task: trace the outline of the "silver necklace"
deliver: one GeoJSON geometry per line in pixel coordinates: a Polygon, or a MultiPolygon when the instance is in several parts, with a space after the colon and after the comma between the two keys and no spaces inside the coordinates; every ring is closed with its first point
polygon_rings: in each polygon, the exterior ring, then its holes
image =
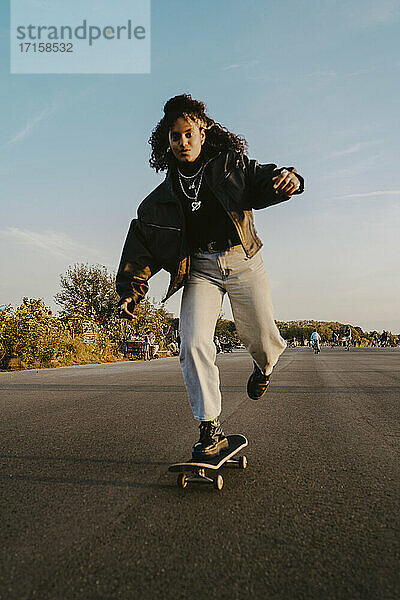
{"type": "Polygon", "coordinates": [[[193,175],[185,175],[179,170],[179,166],[178,169],[178,171],[181,176],[182,177],[189,180],[197,177],[202,169],[203,169],[204,165],[205,164],[202,164],[197,172],[193,175]]]}
{"type": "Polygon", "coordinates": [[[201,205],[201,201],[198,200],[198,196],[199,192],[202,182],[204,170],[204,163],[200,168],[197,173],[191,176],[187,176],[182,174],[178,167],[178,176],[180,184],[182,191],[187,198],[192,201],[191,202],[192,213],[193,212],[199,209],[201,205]],[[188,190],[194,191],[194,196],[189,195],[184,188],[184,184],[184,180],[188,180],[185,183],[189,183],[188,190]],[[199,177],[198,183],[195,181],[199,177]]]}

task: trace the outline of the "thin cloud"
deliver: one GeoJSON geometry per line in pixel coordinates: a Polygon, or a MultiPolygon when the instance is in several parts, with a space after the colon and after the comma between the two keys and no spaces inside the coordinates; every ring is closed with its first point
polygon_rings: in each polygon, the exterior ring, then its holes
{"type": "Polygon", "coordinates": [[[84,87],[79,93],[74,93],[70,98],[66,98],[64,94],[57,94],[54,98],[51,105],[46,106],[37,116],[29,120],[25,126],[13,137],[6,144],[12,144],[20,142],[30,135],[33,130],[44,120],[57,112],[72,106],[87,96],[96,89],[95,84],[84,87]]]}
{"type": "Polygon", "coordinates": [[[369,68],[365,69],[361,69],[353,72],[346,73],[345,76],[348,77],[352,77],[367,74],[369,74],[375,71],[377,69],[373,68],[369,68]]]}
{"type": "Polygon", "coordinates": [[[305,77],[309,78],[316,77],[336,77],[337,75],[337,73],[332,71],[316,71],[305,75],[305,77]]]}
{"type": "Polygon", "coordinates": [[[40,249],[51,255],[69,259],[75,259],[79,257],[86,256],[94,258],[99,257],[98,251],[80,244],[69,238],[64,233],[48,231],[44,232],[37,232],[11,227],[0,232],[1,235],[13,238],[19,244],[24,245],[40,249]]]}
{"type": "Polygon", "coordinates": [[[372,154],[365,159],[356,161],[354,160],[348,162],[345,168],[330,170],[323,169],[321,175],[321,179],[325,181],[333,179],[337,180],[345,176],[350,175],[354,176],[357,174],[362,173],[366,171],[371,169],[371,167],[376,167],[377,160],[381,158],[382,154],[372,154]]]}
{"type": "Polygon", "coordinates": [[[379,190],[370,192],[349,194],[338,196],[331,198],[331,200],[339,200],[358,198],[365,198],[381,196],[391,196],[400,194],[400,189],[398,190],[379,190]]]}
{"type": "Polygon", "coordinates": [[[37,125],[47,117],[52,114],[53,114],[55,109],[48,106],[37,115],[37,116],[30,120],[28,122],[23,129],[18,132],[13,138],[8,141],[8,144],[13,144],[21,141],[27,137],[37,125]]]}
{"type": "Polygon", "coordinates": [[[348,155],[356,153],[366,148],[377,145],[382,142],[379,139],[374,141],[364,142],[360,142],[353,144],[353,145],[342,150],[335,151],[328,155],[327,158],[339,157],[348,155]]]}
{"type": "Polygon", "coordinates": [[[377,70],[375,69],[377,68],[371,67],[349,72],[323,71],[316,71],[299,76],[302,80],[303,78],[310,79],[321,79],[319,80],[327,79],[325,80],[336,78],[350,78],[362,75],[369,74],[377,70]]]}
{"type": "Polygon", "coordinates": [[[223,70],[231,70],[239,68],[243,68],[256,65],[259,64],[260,61],[256,59],[253,60],[240,63],[234,63],[223,67],[223,70]]]}

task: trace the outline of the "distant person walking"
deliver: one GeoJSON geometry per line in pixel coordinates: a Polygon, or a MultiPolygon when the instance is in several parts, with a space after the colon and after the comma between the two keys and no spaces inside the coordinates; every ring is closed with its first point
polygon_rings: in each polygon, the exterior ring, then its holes
{"type": "Polygon", "coordinates": [[[332,333],[332,347],[336,346],[338,345],[339,337],[338,333],[334,330],[332,333]]]}
{"type": "Polygon", "coordinates": [[[384,329],[380,337],[380,343],[381,347],[385,347],[387,346],[388,338],[388,334],[384,329]]]}
{"type": "Polygon", "coordinates": [[[346,325],[344,330],[343,337],[343,343],[346,350],[349,350],[351,343],[352,337],[352,333],[350,325],[346,325]]]}
{"type": "Polygon", "coordinates": [[[146,331],[144,335],[144,360],[150,360],[151,356],[151,352],[150,335],[150,331],[146,331]]]}

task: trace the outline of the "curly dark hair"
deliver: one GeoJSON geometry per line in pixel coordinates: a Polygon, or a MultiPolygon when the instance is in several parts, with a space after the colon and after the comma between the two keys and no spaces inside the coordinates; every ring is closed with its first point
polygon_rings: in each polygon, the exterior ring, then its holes
{"type": "Polygon", "coordinates": [[[206,137],[202,151],[207,155],[212,155],[221,150],[232,150],[241,154],[247,152],[247,141],[243,137],[236,135],[209,117],[206,113],[206,107],[205,103],[192,98],[190,94],[182,94],[169,99],[164,106],[164,115],[153,130],[149,140],[152,150],[149,162],[151,167],[158,171],[167,170],[170,165],[171,155],[169,151],[169,133],[170,129],[178,118],[182,117],[190,122],[194,122],[200,127],[205,129],[206,137]]]}

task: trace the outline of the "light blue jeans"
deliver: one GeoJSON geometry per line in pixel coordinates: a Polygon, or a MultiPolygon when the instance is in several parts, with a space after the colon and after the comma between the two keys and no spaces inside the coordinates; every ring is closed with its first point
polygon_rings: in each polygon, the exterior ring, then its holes
{"type": "Polygon", "coordinates": [[[180,318],[180,333],[181,341],[180,360],[188,396],[195,419],[202,421],[212,420],[221,414],[221,395],[218,369],[216,365],[216,348],[213,340],[216,322],[219,316],[224,295],[228,294],[239,337],[258,366],[267,375],[271,373],[280,355],[286,347],[286,343],[280,335],[273,318],[273,310],[269,283],[260,252],[251,258],[247,258],[242,246],[236,246],[226,251],[218,253],[201,252],[193,256],[190,280],[185,284],[182,298],[180,318]]]}

